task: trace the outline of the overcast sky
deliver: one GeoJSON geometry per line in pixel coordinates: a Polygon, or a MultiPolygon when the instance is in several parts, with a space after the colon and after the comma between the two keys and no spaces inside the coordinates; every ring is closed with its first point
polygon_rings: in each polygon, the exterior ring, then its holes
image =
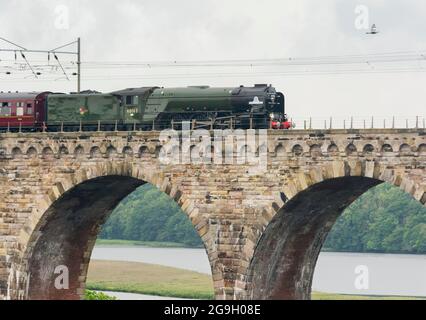
{"type": "MultiPolygon", "coordinates": [[[[296,0],[233,1],[215,0],[159,0],[153,1],[119,0],[62,1],[44,0],[0,0],[0,36],[31,49],[50,49],[82,37],[82,61],[167,61],[292,58],[326,56],[357,55],[376,53],[410,51],[426,52],[426,2],[422,0],[368,0],[362,1],[344,0],[296,0]],[[359,15],[354,10],[360,5],[365,5],[369,13],[370,25],[375,22],[381,33],[367,36],[366,30],[356,28],[355,23],[359,15]]],[[[290,115],[322,117],[337,116],[426,116],[426,72],[339,74],[320,74],[283,75],[288,69],[276,66],[265,68],[182,68],[122,70],[118,69],[85,69],[83,64],[82,88],[110,91],[122,88],[152,85],[163,86],[182,86],[204,84],[215,86],[251,85],[255,83],[270,83],[287,95],[287,111],[290,115]],[[175,73],[203,75],[199,78],[192,76],[173,77],[175,73]],[[204,76],[208,72],[227,75],[204,76]],[[123,75],[134,75],[133,79],[126,79],[123,75]],[[168,75],[159,78],[160,72],[168,75]],[[158,78],[148,78],[156,74],[158,78]]],[[[0,90],[50,90],[66,92],[75,90],[75,81],[45,81],[42,74],[39,80],[24,78],[16,72],[7,76],[4,68],[13,64],[13,53],[0,53],[0,90]]],[[[26,54],[30,61],[47,60],[45,56],[26,54]]],[[[65,65],[73,59],[69,56],[58,56],[65,65]]],[[[415,66],[426,71],[426,62],[417,61],[415,66]]],[[[332,72],[342,67],[332,65],[325,68],[332,72]]],[[[0,42],[0,48],[13,48],[13,46],[0,42]]],[[[310,71],[311,66],[303,66],[297,70],[310,71]]],[[[405,67],[404,63],[396,63],[394,67],[405,67]]],[[[382,65],[371,65],[373,71],[382,65]]],[[[56,71],[59,79],[61,73],[56,71]]]]}

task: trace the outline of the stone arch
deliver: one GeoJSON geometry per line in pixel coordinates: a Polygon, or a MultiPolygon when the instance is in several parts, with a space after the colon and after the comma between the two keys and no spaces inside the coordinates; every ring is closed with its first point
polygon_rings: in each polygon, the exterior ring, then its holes
{"type": "Polygon", "coordinates": [[[329,232],[337,219],[350,204],[369,189],[384,182],[388,182],[403,189],[424,205],[426,204],[426,190],[423,185],[418,185],[413,181],[408,173],[390,169],[375,162],[366,160],[353,162],[339,161],[313,169],[309,174],[295,174],[293,178],[285,181],[280,199],[273,203],[270,209],[272,218],[265,226],[263,234],[257,240],[250,243],[252,256],[243,257],[250,264],[247,273],[247,284],[244,299],[310,299],[312,281],[317,259],[323,244],[329,232]],[[287,236],[277,238],[276,234],[287,236]]]}
{"type": "Polygon", "coordinates": [[[337,145],[333,143],[329,145],[327,149],[328,154],[332,156],[336,156],[339,155],[339,149],[337,145]]]}
{"type": "Polygon", "coordinates": [[[261,155],[267,155],[269,150],[267,144],[263,143],[257,147],[256,150],[255,156],[257,156],[257,157],[261,155]]]}
{"type": "Polygon", "coordinates": [[[63,156],[69,155],[69,151],[67,147],[64,145],[62,145],[59,149],[58,154],[60,157],[63,156]]]}
{"type": "Polygon", "coordinates": [[[6,158],[7,150],[6,148],[0,145],[0,159],[2,159],[6,158]]]}
{"type": "Polygon", "coordinates": [[[388,153],[392,153],[393,151],[393,147],[389,144],[384,144],[381,149],[381,152],[384,154],[388,153]]]}
{"type": "Polygon", "coordinates": [[[356,156],[357,154],[357,147],[352,143],[347,146],[345,151],[347,156],[356,156]]]}
{"type": "Polygon", "coordinates": [[[313,144],[315,145],[310,146],[310,155],[315,158],[318,157],[322,156],[322,154],[321,147],[317,144],[313,144]]]}
{"type": "Polygon", "coordinates": [[[374,146],[372,144],[368,144],[364,146],[363,150],[363,154],[366,155],[373,155],[375,150],[374,146]]]}
{"type": "Polygon", "coordinates": [[[139,156],[139,157],[143,158],[148,156],[150,153],[149,147],[145,145],[144,145],[140,147],[138,152],[139,156]]]}
{"type": "Polygon", "coordinates": [[[132,157],[133,155],[133,149],[129,146],[125,146],[122,151],[122,155],[125,157],[132,157]]]}
{"type": "Polygon", "coordinates": [[[403,155],[411,154],[412,151],[410,146],[407,144],[402,144],[399,149],[400,154],[403,155]]]}
{"type": "MultiPolygon", "coordinates": [[[[178,203],[181,208],[188,216],[204,243],[211,241],[207,221],[199,213],[192,200],[187,198],[182,191],[167,178],[161,178],[159,174],[155,172],[146,173],[141,169],[132,168],[130,164],[122,163],[116,164],[109,162],[101,165],[79,170],[56,183],[37,205],[33,212],[34,218],[25,225],[18,240],[22,248],[21,267],[20,273],[27,282],[20,284],[24,288],[28,286],[28,295],[24,299],[81,299],[84,292],[86,277],[92,249],[101,226],[118,203],[126,196],[143,184],[150,183],[156,186],[178,203]],[[70,279],[70,290],[55,290],[54,285],[54,267],[64,264],[69,269],[70,279]]],[[[212,252],[207,252],[210,261],[212,261],[212,252]]]]}
{"type": "Polygon", "coordinates": [[[49,147],[45,147],[42,151],[42,155],[43,159],[53,159],[54,155],[54,154],[53,150],[49,147]]]}
{"type": "Polygon", "coordinates": [[[242,145],[238,151],[237,156],[237,157],[241,159],[246,159],[246,158],[251,152],[255,152],[255,150],[253,150],[252,151],[251,146],[247,145],[243,145],[243,147],[242,145]]]}
{"type": "Polygon", "coordinates": [[[115,157],[117,154],[117,149],[113,146],[111,145],[107,147],[106,152],[106,157],[111,158],[111,157],[115,157]]]}
{"type": "Polygon", "coordinates": [[[22,150],[18,147],[14,147],[11,152],[12,158],[14,159],[19,158],[23,156],[22,150]]]}
{"type": "Polygon", "coordinates": [[[99,147],[97,146],[93,146],[90,150],[90,158],[100,158],[102,157],[102,153],[99,147]]]}
{"type": "Polygon", "coordinates": [[[291,200],[277,213],[268,226],[258,244],[254,255],[249,273],[250,284],[249,289],[249,298],[262,300],[271,299],[295,299],[299,300],[310,299],[312,281],[315,268],[316,261],[327,235],[337,218],[345,208],[349,206],[355,196],[359,196],[367,190],[377,184],[375,179],[359,177],[346,177],[326,180],[299,193],[291,200]],[[277,233],[288,235],[288,237],[275,237],[275,244],[272,235],[277,233]],[[317,204],[324,203],[327,198],[328,210],[317,204]]]}
{"type": "Polygon", "coordinates": [[[293,155],[295,156],[299,156],[303,155],[303,147],[299,144],[297,144],[293,146],[292,151],[293,155]]]}
{"type": "Polygon", "coordinates": [[[74,155],[77,159],[78,158],[83,156],[85,152],[84,148],[80,145],[79,145],[75,147],[74,151],[74,155]]]}
{"type": "Polygon", "coordinates": [[[275,151],[275,156],[278,157],[282,157],[286,155],[286,150],[283,144],[281,144],[281,143],[277,145],[274,151],[275,151]]]}
{"type": "Polygon", "coordinates": [[[36,148],[31,146],[31,147],[28,148],[26,154],[28,158],[33,158],[37,157],[38,152],[37,152],[36,148]]]}

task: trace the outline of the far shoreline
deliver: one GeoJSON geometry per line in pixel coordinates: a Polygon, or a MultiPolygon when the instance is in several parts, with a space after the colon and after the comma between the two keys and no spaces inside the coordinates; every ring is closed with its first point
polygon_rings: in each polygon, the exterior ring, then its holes
{"type": "Polygon", "coordinates": [[[196,249],[203,249],[203,246],[193,246],[181,243],[173,242],[168,242],[146,241],[129,240],[111,239],[98,239],[95,244],[96,246],[101,247],[113,246],[118,247],[122,246],[133,247],[157,248],[175,248],[196,249]]]}
{"type": "MultiPolygon", "coordinates": [[[[186,244],[174,242],[168,242],[146,241],[131,240],[109,239],[98,239],[95,245],[98,247],[134,247],[157,248],[165,248],[198,249],[204,249],[204,246],[193,246],[186,244]]],[[[321,252],[330,253],[337,253],[360,254],[372,254],[389,255],[426,256],[426,253],[395,252],[373,251],[343,251],[327,248],[323,248],[321,252]]]]}

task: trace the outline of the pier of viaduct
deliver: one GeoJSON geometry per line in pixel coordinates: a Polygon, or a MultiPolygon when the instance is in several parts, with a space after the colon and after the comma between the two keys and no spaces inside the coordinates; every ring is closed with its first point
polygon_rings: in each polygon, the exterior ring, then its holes
{"type": "Polygon", "coordinates": [[[400,187],[424,205],[426,201],[426,133],[424,129],[384,129],[380,130],[312,130],[268,131],[267,145],[261,146],[267,154],[267,170],[257,175],[249,174],[249,164],[192,164],[164,165],[159,160],[161,145],[158,132],[108,132],[0,134],[0,299],[80,299],[84,291],[87,272],[92,250],[100,228],[112,211],[122,199],[144,183],[151,183],[174,199],[188,216],[203,241],[211,265],[216,299],[310,299],[313,274],[318,256],[327,235],[337,218],[352,202],[369,189],[384,182],[400,187]],[[58,289],[55,283],[57,266],[66,266],[69,271],[69,289],[58,289]]]}

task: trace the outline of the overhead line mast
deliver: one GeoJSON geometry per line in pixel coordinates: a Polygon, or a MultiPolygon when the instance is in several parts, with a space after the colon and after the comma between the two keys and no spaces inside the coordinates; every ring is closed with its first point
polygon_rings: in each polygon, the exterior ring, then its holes
{"type": "Polygon", "coordinates": [[[81,42],[80,37],[78,37],[77,44],[78,49],[77,58],[77,70],[78,68],[77,75],[77,92],[80,93],[81,89],[81,42]]]}

